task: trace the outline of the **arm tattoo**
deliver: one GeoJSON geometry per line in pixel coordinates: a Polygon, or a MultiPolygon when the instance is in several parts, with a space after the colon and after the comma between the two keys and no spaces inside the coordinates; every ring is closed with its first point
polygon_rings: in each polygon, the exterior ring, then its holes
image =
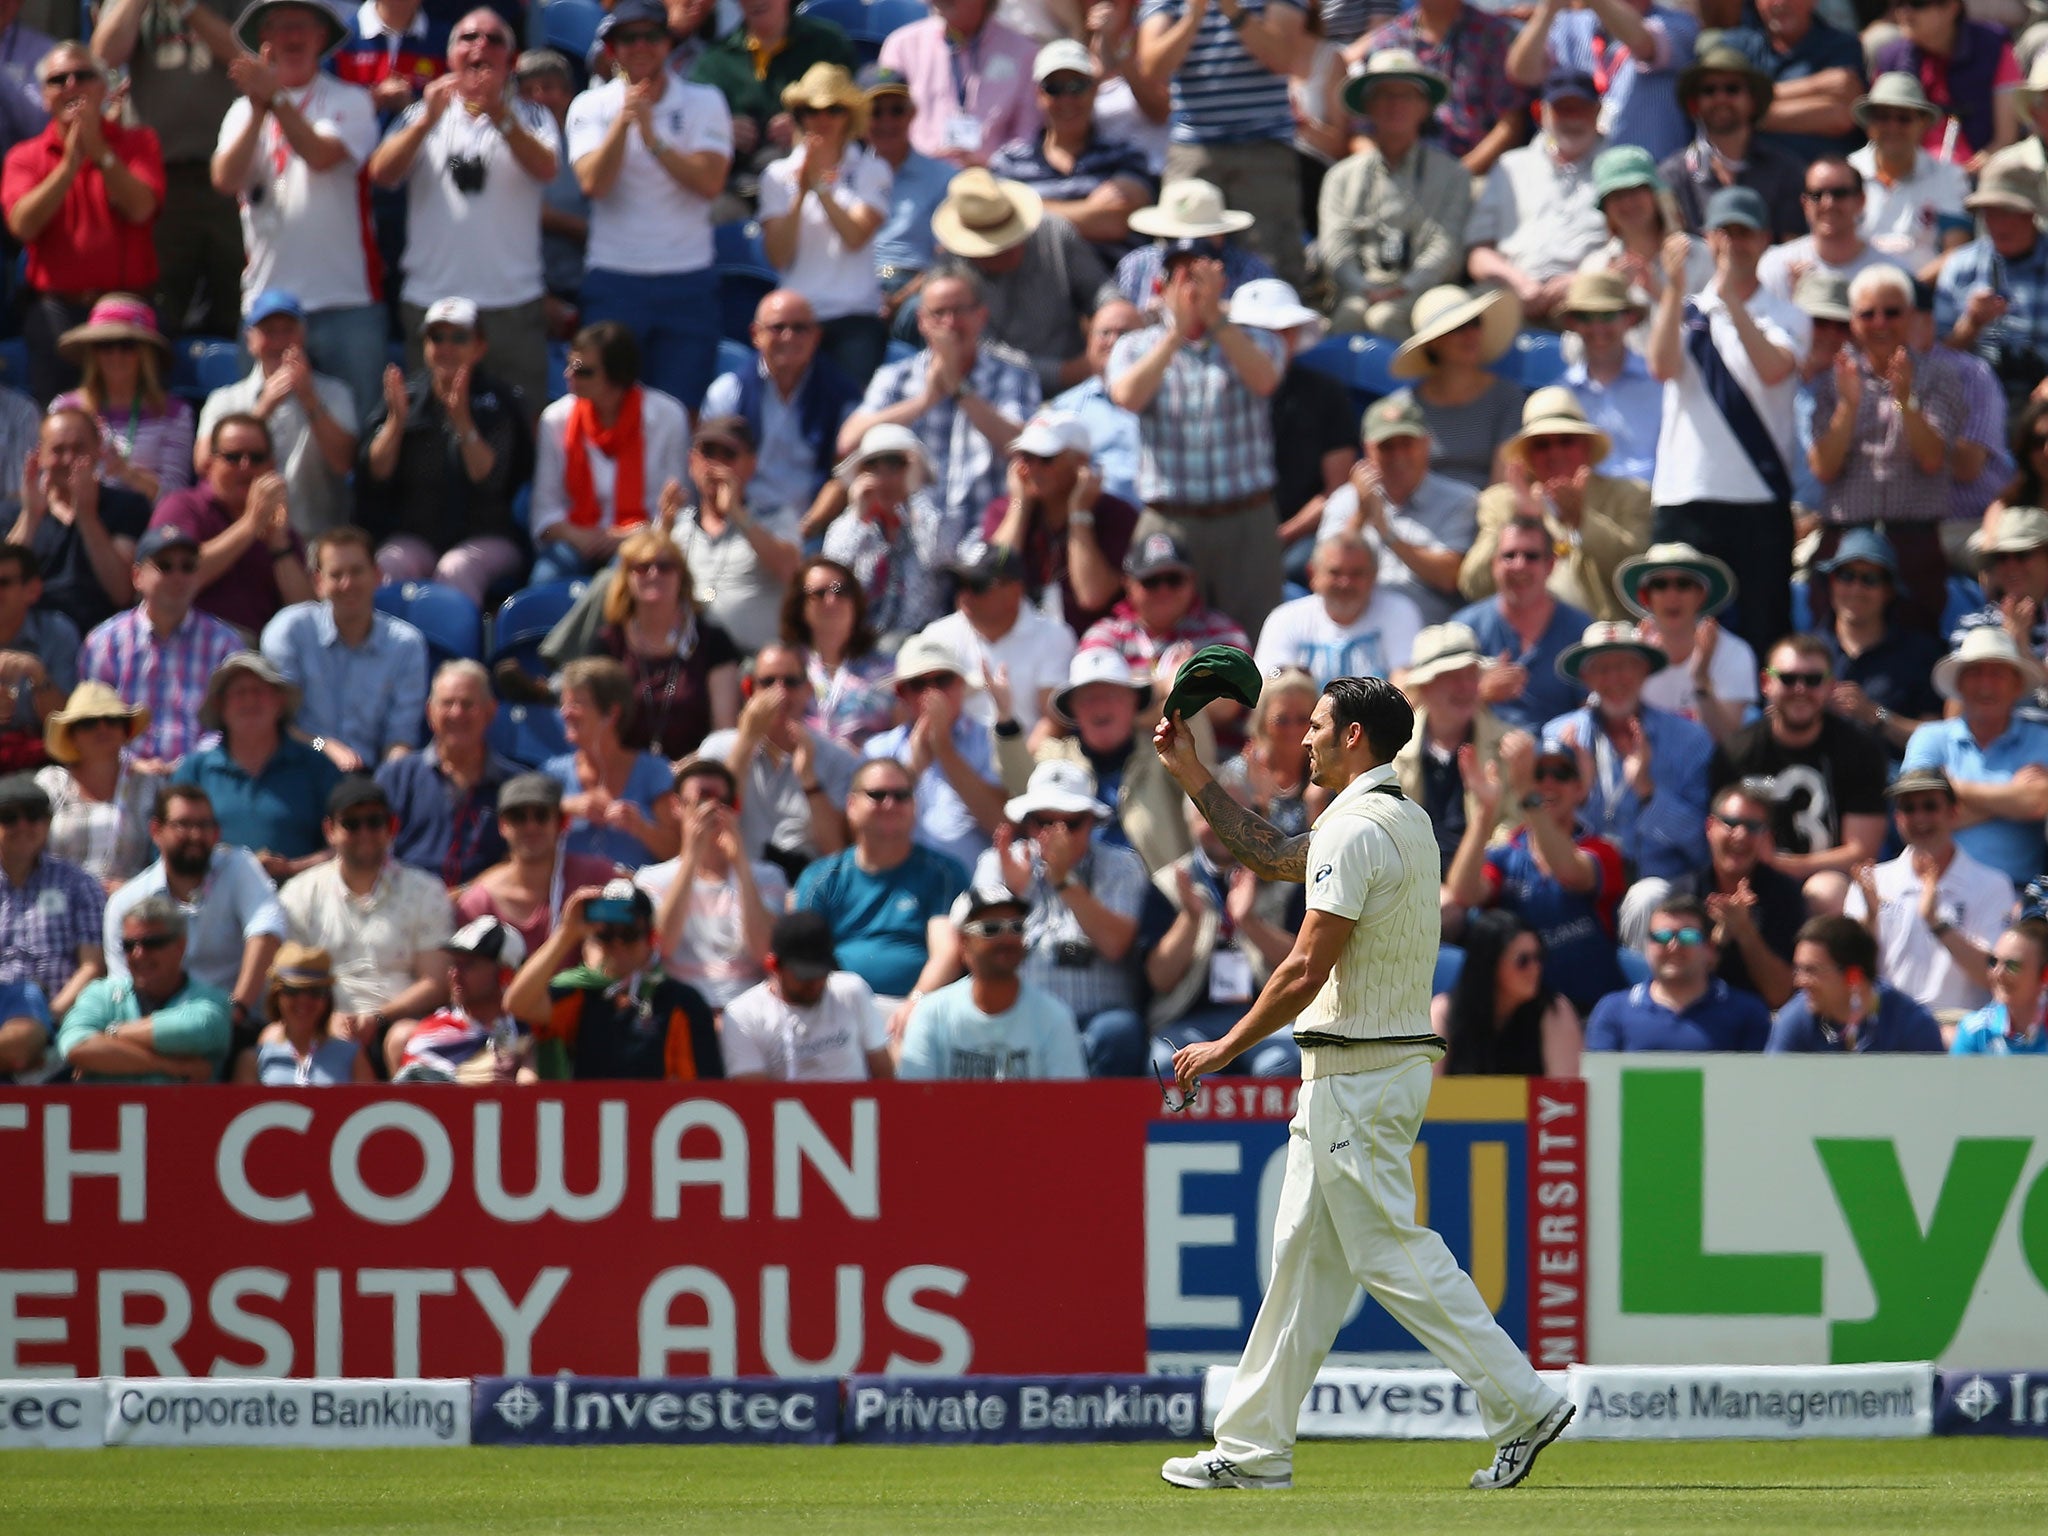
{"type": "Polygon", "coordinates": [[[1267,820],[1241,805],[1213,780],[1192,797],[1219,838],[1241,863],[1263,879],[1302,883],[1306,882],[1309,835],[1288,837],[1267,820]]]}

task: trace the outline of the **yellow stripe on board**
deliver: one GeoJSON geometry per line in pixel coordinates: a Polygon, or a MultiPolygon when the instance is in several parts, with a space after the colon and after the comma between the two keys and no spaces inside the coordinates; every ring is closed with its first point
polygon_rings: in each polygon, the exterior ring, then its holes
{"type": "Polygon", "coordinates": [[[1444,1077],[1434,1081],[1426,1112],[1426,1119],[1451,1121],[1522,1122],[1526,1119],[1528,1099],[1527,1078],[1444,1077]]]}

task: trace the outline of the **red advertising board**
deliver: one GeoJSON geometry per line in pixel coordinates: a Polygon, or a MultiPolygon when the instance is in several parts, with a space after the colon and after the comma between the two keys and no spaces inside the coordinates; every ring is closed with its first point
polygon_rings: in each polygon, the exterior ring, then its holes
{"type": "Polygon", "coordinates": [[[1528,1079],[1527,1132],[1528,1136],[1529,1320],[1526,1350],[1539,1369],[1560,1369],[1587,1359],[1587,1136],[1586,1085],[1582,1079],[1528,1079]]]}
{"type": "Polygon", "coordinates": [[[118,1089],[0,1093],[0,1376],[613,1374],[833,1376],[912,1369],[1013,1374],[1136,1371],[1145,1366],[1144,1140],[1159,1095],[1151,1083],[858,1085],[801,1089],[590,1084],[565,1091],[118,1089]]]}

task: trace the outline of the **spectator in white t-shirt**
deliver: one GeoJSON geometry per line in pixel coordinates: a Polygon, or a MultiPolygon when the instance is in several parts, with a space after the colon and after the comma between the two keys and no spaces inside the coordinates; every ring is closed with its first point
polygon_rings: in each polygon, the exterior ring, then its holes
{"type": "Polygon", "coordinates": [[[1061,731],[1050,710],[1053,694],[1065,686],[1077,642],[1071,627],[1025,601],[1022,564],[1014,550],[981,541],[976,535],[962,546],[950,569],[955,579],[956,611],[928,625],[922,633],[946,644],[969,665],[969,712],[987,716],[997,727],[989,685],[994,681],[1007,687],[1014,719],[1027,734],[1032,749],[1061,731]]]}
{"type": "Polygon", "coordinates": [[[510,76],[515,47],[508,25],[494,10],[477,9],[456,22],[448,48],[448,72],[425,87],[420,99],[402,114],[369,161],[370,178],[382,187],[408,187],[405,273],[401,299],[411,369],[419,367],[425,310],[438,298],[461,295],[476,303],[491,340],[495,373],[521,390],[534,411],[548,398],[541,229],[542,206],[561,154],[561,134],[546,108],[516,97],[510,76]]]}
{"type": "Polygon", "coordinates": [[[666,67],[672,43],[662,0],[620,0],[598,30],[615,77],[578,95],[567,117],[568,149],[591,207],[582,303],[584,321],[614,320],[628,327],[643,350],[647,380],[695,411],[717,370],[719,315],[711,214],[732,163],[732,119],[724,94],[712,87],[680,80],[666,67]]]}
{"type": "Polygon", "coordinates": [[[1665,654],[1669,662],[1645,683],[1642,696],[1646,703],[1702,724],[1718,745],[1740,728],[1749,707],[1758,701],[1758,665],[1755,651],[1738,636],[1721,628],[1713,616],[1726,608],[1736,595],[1733,574],[1724,562],[1682,543],[1667,543],[1626,559],[1615,569],[1614,586],[1623,604],[1642,620],[1638,633],[1665,654]]]}
{"type": "Polygon", "coordinates": [[[1342,676],[1391,678],[1410,652],[1423,625],[1418,608],[1405,594],[1377,589],[1378,557],[1363,537],[1348,533],[1318,541],[1310,568],[1312,595],[1284,603],[1267,615],[1253,654],[1261,673],[1269,675],[1282,668],[1297,667],[1309,672],[1320,686],[1342,676]]]}
{"type": "Polygon", "coordinates": [[[247,259],[241,289],[244,307],[270,288],[288,288],[304,305],[307,349],[317,367],[349,384],[358,421],[374,407],[386,350],[387,315],[381,303],[382,275],[359,173],[378,143],[377,113],[369,92],[320,70],[320,61],[344,38],[342,24],[326,6],[310,0],[265,0],[242,19],[260,38],[259,54],[229,62],[228,73],[241,93],[222,120],[210,174],[216,190],[239,201],[247,259]]]}
{"type": "Polygon", "coordinates": [[[776,920],[766,961],[768,978],[727,1004],[720,1029],[728,1080],[849,1081],[892,1078],[896,1073],[889,1049],[887,1025],[865,980],[836,968],[830,923],[822,913],[806,910],[787,913],[776,920]]]}
{"type": "Polygon", "coordinates": [[[657,903],[655,942],[667,973],[694,986],[717,1009],[763,979],[772,925],[787,903],[788,883],[777,867],[745,858],[737,816],[738,784],[729,766],[716,759],[699,757],[684,761],[676,772],[675,787],[682,814],[682,845],[679,857],[639,869],[634,881],[657,903]]]}
{"type": "Polygon", "coordinates": [[[532,583],[581,578],[608,564],[620,543],[637,528],[655,519],[666,502],[680,510],[690,442],[689,420],[678,400],[640,383],[640,356],[631,333],[616,321],[581,328],[572,341],[565,372],[570,394],[546,407],[539,420],[529,525],[537,553],[532,583]]]}
{"type": "Polygon", "coordinates": [[[792,153],[768,165],[760,175],[759,212],[763,243],[770,262],[783,274],[783,285],[806,298],[823,328],[822,349],[850,379],[865,382],[883,362],[889,330],[880,315],[881,287],[872,253],[872,244],[888,213],[893,174],[889,165],[863,143],[868,115],[867,99],[842,66],[818,62],[781,93],[800,137],[792,153]]]}

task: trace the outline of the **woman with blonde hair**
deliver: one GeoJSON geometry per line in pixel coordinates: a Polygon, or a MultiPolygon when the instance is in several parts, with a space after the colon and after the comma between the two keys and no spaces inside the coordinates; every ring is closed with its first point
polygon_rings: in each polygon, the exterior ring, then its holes
{"type": "Polygon", "coordinates": [[[736,725],[739,707],[739,650],[728,632],[696,611],[691,574],[684,554],[659,525],[650,525],[629,535],[618,548],[618,570],[606,593],[593,650],[622,664],[630,680],[635,704],[623,733],[623,745],[632,750],[650,750],[671,761],[691,755],[709,732],[736,725]]]}
{"type": "Polygon", "coordinates": [[[1222,763],[1216,778],[1229,789],[1243,788],[1250,797],[1249,806],[1288,836],[1304,835],[1322,798],[1311,783],[1306,738],[1310,715],[1322,689],[1304,668],[1285,667],[1267,677],[1250,718],[1247,741],[1241,754],[1222,763]]]}
{"type": "Polygon", "coordinates": [[[63,707],[46,717],[44,741],[51,763],[36,772],[36,781],[49,797],[52,812],[47,852],[83,868],[111,890],[137,874],[157,857],[148,829],[158,781],[154,776],[133,770],[124,759],[124,748],[150,726],[149,709],[128,704],[110,687],[99,681],[84,681],[76,687],[63,707]]]}
{"type": "Polygon", "coordinates": [[[273,1087],[333,1086],[376,1082],[373,1065],[356,1040],[329,1035],[326,1028],[333,1009],[333,966],[327,950],[290,941],[279,947],[269,969],[266,1000],[269,1022],[253,1046],[241,1052],[232,1068],[232,1083],[273,1087]]]}
{"type": "Polygon", "coordinates": [[[888,214],[893,173],[887,162],[861,142],[867,132],[868,102],[848,71],[840,65],[819,62],[781,92],[782,105],[792,116],[798,140],[792,152],[761,171],[758,210],[764,250],[787,287],[807,299],[822,330],[821,350],[852,380],[863,384],[883,362],[888,330],[880,315],[881,287],[869,249],[888,214]]]}
{"type": "Polygon", "coordinates": [[[669,763],[654,753],[625,745],[636,703],[633,680],[624,665],[609,656],[589,656],[567,663],[557,676],[562,724],[572,750],[548,760],[541,769],[563,786],[562,815],[567,827],[564,847],[568,853],[594,854],[633,869],[675,856],[681,847],[680,816],[669,763]]]}
{"type": "Polygon", "coordinates": [[[158,329],[154,309],[135,294],[111,293],[96,301],[85,324],[64,333],[57,344],[60,355],[82,371],[78,388],[53,400],[50,409],[77,408],[93,414],[101,428],[102,476],[154,501],[191,484],[195,424],[191,405],[167,392],[163,380],[171,359],[169,342],[158,329]]]}

